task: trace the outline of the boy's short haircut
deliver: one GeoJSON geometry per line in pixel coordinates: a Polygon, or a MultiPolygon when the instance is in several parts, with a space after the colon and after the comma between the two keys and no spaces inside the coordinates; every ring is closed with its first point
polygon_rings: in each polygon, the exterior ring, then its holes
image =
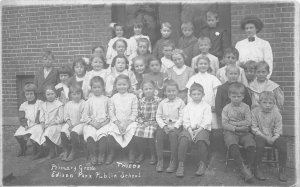
{"type": "Polygon", "coordinates": [[[181,29],[186,28],[192,28],[190,29],[194,30],[194,26],[192,22],[188,21],[189,22],[183,22],[181,25],[181,29]]]}
{"type": "Polygon", "coordinates": [[[198,42],[199,45],[201,42],[207,42],[211,47],[211,40],[207,37],[199,37],[198,42]]]}
{"type": "Polygon", "coordinates": [[[114,47],[112,48],[116,50],[116,46],[117,42],[121,42],[120,41],[124,43],[125,45],[125,49],[127,49],[128,45],[126,41],[124,39],[120,38],[121,39],[117,39],[114,43],[112,47],[114,47]]]}
{"type": "Polygon", "coordinates": [[[229,86],[228,93],[229,97],[231,94],[240,94],[245,95],[246,89],[245,91],[245,87],[242,83],[238,82],[235,82],[237,83],[234,83],[229,86]]]}
{"type": "Polygon", "coordinates": [[[167,40],[163,42],[162,45],[162,49],[164,49],[164,47],[172,47],[172,49],[175,49],[175,46],[174,42],[167,40]]]}
{"type": "Polygon", "coordinates": [[[49,58],[49,57],[53,60],[55,60],[55,57],[53,53],[51,52],[53,51],[47,50],[43,52],[42,57],[43,59],[44,57],[49,58]]]}
{"type": "Polygon", "coordinates": [[[224,54],[223,57],[225,57],[225,55],[229,54],[233,54],[237,59],[238,61],[239,57],[239,53],[238,50],[234,47],[229,47],[224,50],[224,54]]]}
{"type": "Polygon", "coordinates": [[[191,95],[193,91],[197,90],[201,92],[203,95],[204,93],[204,89],[202,85],[198,83],[195,82],[191,85],[190,90],[190,95],[191,95]]]}
{"type": "Polygon", "coordinates": [[[264,61],[261,61],[257,63],[255,67],[255,71],[256,70],[260,67],[264,67],[268,72],[270,72],[270,68],[269,64],[264,61]]]}
{"type": "Polygon", "coordinates": [[[24,92],[32,92],[36,93],[37,91],[37,86],[36,85],[32,83],[29,83],[25,85],[23,89],[24,92]]]}
{"type": "Polygon", "coordinates": [[[124,32],[124,25],[123,25],[120,23],[114,23],[113,28],[115,30],[117,26],[121,27],[123,30],[124,32]]]}
{"type": "Polygon", "coordinates": [[[126,67],[127,70],[128,68],[129,62],[125,55],[118,55],[114,57],[111,64],[111,67],[114,67],[116,62],[117,58],[121,58],[125,59],[126,67]]]}
{"type": "Polygon", "coordinates": [[[234,64],[230,64],[226,66],[225,69],[225,74],[227,75],[228,72],[234,70],[238,71],[238,74],[240,74],[240,70],[238,66],[234,64]]]}
{"type": "Polygon", "coordinates": [[[137,60],[142,60],[145,66],[145,70],[147,67],[146,59],[144,55],[140,55],[135,57],[132,59],[133,64],[132,62],[131,67],[131,69],[135,71],[134,65],[137,60]]]}
{"type": "Polygon", "coordinates": [[[211,17],[215,17],[215,19],[218,19],[219,17],[219,13],[217,8],[209,8],[206,12],[206,18],[211,17]]]}
{"type": "Polygon", "coordinates": [[[161,29],[165,27],[170,29],[171,31],[172,29],[172,25],[168,22],[163,22],[161,25],[161,29]]]}
{"type": "Polygon", "coordinates": [[[58,76],[62,74],[68,74],[70,78],[72,76],[72,72],[71,68],[67,65],[65,65],[63,66],[59,69],[58,70],[58,76]]]}
{"type": "Polygon", "coordinates": [[[135,21],[133,24],[134,28],[142,28],[143,27],[143,23],[140,21],[135,21]]]}
{"type": "Polygon", "coordinates": [[[77,83],[73,83],[70,85],[69,98],[71,98],[71,93],[80,93],[81,95],[81,99],[83,99],[83,91],[81,86],[77,83]]]}
{"type": "Polygon", "coordinates": [[[177,82],[171,79],[168,79],[164,81],[164,85],[163,92],[165,93],[167,87],[170,86],[175,86],[177,90],[179,90],[179,86],[178,86],[177,82]]]}
{"type": "Polygon", "coordinates": [[[105,84],[103,78],[99,76],[97,76],[93,77],[90,81],[90,85],[92,88],[92,84],[95,83],[101,83],[101,84],[103,88],[104,91],[105,87],[105,84]]]}
{"type": "Polygon", "coordinates": [[[256,62],[252,60],[250,60],[248,61],[242,65],[242,68],[246,70],[251,69],[255,70],[256,69],[255,65],[256,67],[256,62]]]}
{"type": "Polygon", "coordinates": [[[85,61],[81,58],[76,58],[78,59],[75,59],[72,65],[73,72],[74,70],[75,72],[75,67],[78,63],[79,64],[83,65],[84,69],[84,72],[88,71],[87,70],[87,65],[85,61]]]}
{"type": "Polygon", "coordinates": [[[271,91],[263,91],[263,92],[259,94],[259,102],[263,101],[261,100],[269,99],[273,101],[275,104],[276,102],[275,94],[271,91]]]}

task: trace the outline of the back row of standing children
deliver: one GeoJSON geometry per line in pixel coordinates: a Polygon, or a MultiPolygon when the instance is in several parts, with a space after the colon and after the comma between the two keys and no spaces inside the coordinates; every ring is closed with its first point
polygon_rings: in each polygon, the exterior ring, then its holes
{"type": "Polygon", "coordinates": [[[36,154],[35,158],[39,158],[43,152],[43,145],[44,141],[50,150],[49,157],[54,158],[56,145],[62,146],[64,150],[61,156],[62,160],[69,161],[73,160],[78,153],[79,136],[83,135],[86,142],[89,156],[89,165],[102,164],[112,162],[117,146],[129,147],[129,163],[140,163],[144,157],[145,140],[150,141],[151,158],[150,164],[158,163],[155,169],[159,172],[163,171],[163,162],[162,153],[164,137],[168,137],[171,145],[171,160],[166,172],[176,172],[176,176],[183,176],[185,155],[187,146],[194,142],[199,146],[201,160],[195,175],[203,175],[205,170],[210,130],[223,127],[225,144],[233,155],[247,182],[252,181],[253,177],[252,172],[260,181],[265,179],[258,167],[264,144],[268,143],[278,148],[280,156],[280,172],[279,179],[285,181],[286,146],[284,140],[280,136],[282,132],[282,122],[279,110],[283,105],[284,97],[280,86],[267,78],[271,75],[269,63],[249,61],[244,62],[242,67],[238,67],[239,51],[234,48],[226,46],[228,43],[225,30],[218,30],[218,15],[213,12],[207,12],[207,20],[209,28],[203,31],[203,35],[197,40],[193,35],[193,25],[189,22],[183,23],[181,28],[183,35],[179,40],[177,44],[169,38],[172,31],[171,25],[167,22],[162,24],[161,31],[162,37],[155,45],[151,54],[151,44],[148,36],[142,35],[141,24],[137,22],[134,26],[134,36],[129,39],[123,38],[123,28],[119,24],[114,25],[116,37],[110,40],[106,56],[103,47],[94,47],[93,55],[87,62],[80,58],[74,61],[71,71],[66,65],[57,71],[52,65],[55,59],[51,52],[46,52],[42,58],[44,67],[35,77],[34,85],[26,85],[24,90],[27,101],[20,106],[20,119],[22,125],[15,135],[21,146],[20,155],[24,155],[26,150],[23,135],[30,134],[33,141],[36,154]],[[241,159],[237,144],[241,144],[246,148],[248,155],[248,169],[241,159]],[[135,158],[134,147],[138,148],[139,156],[135,158]],[[265,116],[270,116],[270,121],[261,122],[265,116]],[[56,82],[58,75],[60,83],[56,82]],[[104,156],[108,148],[108,155],[104,156]],[[220,60],[225,64],[220,64],[220,60]],[[257,161],[253,161],[256,156],[257,161]]]}

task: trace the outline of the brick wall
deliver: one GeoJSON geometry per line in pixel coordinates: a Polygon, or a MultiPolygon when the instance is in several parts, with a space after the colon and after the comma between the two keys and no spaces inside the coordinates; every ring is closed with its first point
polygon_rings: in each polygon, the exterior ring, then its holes
{"type": "Polygon", "coordinates": [[[3,104],[3,117],[16,116],[17,106],[16,75],[33,75],[36,70],[41,67],[39,60],[41,53],[45,48],[53,51],[56,57],[56,66],[66,63],[73,59],[74,55],[79,56],[90,56],[92,47],[98,44],[106,45],[110,37],[111,33],[108,27],[111,20],[111,8],[103,5],[69,5],[51,6],[24,6],[20,7],[12,6],[2,6],[2,54],[3,104]]]}
{"type": "Polygon", "coordinates": [[[294,78],[295,73],[294,50],[294,20],[295,8],[293,3],[267,3],[263,4],[259,3],[251,3],[247,4],[232,4],[231,8],[232,44],[235,45],[237,41],[246,38],[245,33],[240,28],[240,21],[247,15],[256,15],[264,22],[264,29],[257,35],[260,37],[270,42],[273,51],[274,63],[274,70],[271,79],[279,84],[284,91],[285,97],[285,102],[283,112],[284,130],[284,134],[294,134],[294,120],[295,104],[294,95],[295,97],[294,86],[295,83],[294,78]]]}

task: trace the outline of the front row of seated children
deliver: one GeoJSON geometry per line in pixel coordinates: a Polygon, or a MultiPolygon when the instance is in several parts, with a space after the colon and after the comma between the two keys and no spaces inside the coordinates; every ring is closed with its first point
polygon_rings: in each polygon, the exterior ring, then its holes
{"type": "MultiPolygon", "coordinates": [[[[65,106],[56,98],[57,94],[54,86],[46,86],[45,91],[46,102],[42,102],[36,98],[36,86],[28,83],[24,88],[25,96],[27,101],[20,106],[20,115],[21,127],[14,133],[21,147],[20,156],[25,155],[26,149],[26,140],[28,136],[33,143],[35,152],[34,159],[40,158],[45,155],[44,142],[49,150],[48,159],[56,156],[55,146],[63,146],[62,160],[69,161],[74,160],[78,155],[79,138],[82,134],[87,143],[88,161],[87,165],[105,164],[111,164],[114,159],[116,149],[129,147],[129,163],[141,163],[145,156],[145,145],[148,141],[151,155],[150,164],[156,164],[156,172],[162,172],[164,167],[163,148],[166,138],[170,143],[171,155],[169,165],[165,172],[176,172],[176,176],[180,177],[184,176],[184,163],[187,150],[192,144],[196,144],[199,149],[198,153],[200,160],[195,174],[200,176],[204,174],[207,166],[208,148],[210,144],[209,138],[212,125],[212,106],[204,100],[204,87],[198,83],[192,83],[189,88],[189,96],[192,100],[185,106],[184,101],[178,97],[179,88],[177,83],[172,80],[165,80],[163,92],[167,97],[161,101],[154,93],[157,84],[151,80],[142,82],[141,87],[143,97],[139,100],[131,91],[131,83],[128,76],[121,74],[114,81],[113,95],[110,99],[105,94],[105,85],[103,79],[98,76],[92,78],[90,84],[92,95],[88,100],[84,101],[81,87],[76,84],[70,85],[69,100],[65,106]]],[[[282,137],[282,118],[277,106],[274,92],[264,91],[259,95],[259,106],[250,111],[249,105],[242,102],[245,96],[246,90],[244,85],[236,82],[239,69],[228,66],[227,74],[234,73],[233,78],[229,77],[230,84],[228,88],[228,96],[231,102],[225,106],[222,112],[222,123],[224,130],[224,139],[226,145],[247,182],[253,182],[253,173],[259,181],[265,179],[259,168],[263,151],[263,147],[267,144],[277,148],[279,155],[279,180],[286,181],[285,169],[287,156],[286,143],[282,137]],[[238,145],[242,145],[246,149],[247,155],[247,167],[243,161],[238,145]]],[[[202,66],[198,71],[204,71],[208,66],[202,66]]]]}

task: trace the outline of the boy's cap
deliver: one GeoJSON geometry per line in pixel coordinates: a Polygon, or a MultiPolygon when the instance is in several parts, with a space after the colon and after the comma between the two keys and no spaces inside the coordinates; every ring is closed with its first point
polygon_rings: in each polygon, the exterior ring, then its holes
{"type": "Polygon", "coordinates": [[[241,26],[240,24],[242,30],[245,30],[245,25],[249,23],[253,23],[255,26],[257,30],[257,33],[259,33],[262,29],[264,25],[262,21],[256,16],[249,16],[245,17],[241,22],[241,26]]]}

